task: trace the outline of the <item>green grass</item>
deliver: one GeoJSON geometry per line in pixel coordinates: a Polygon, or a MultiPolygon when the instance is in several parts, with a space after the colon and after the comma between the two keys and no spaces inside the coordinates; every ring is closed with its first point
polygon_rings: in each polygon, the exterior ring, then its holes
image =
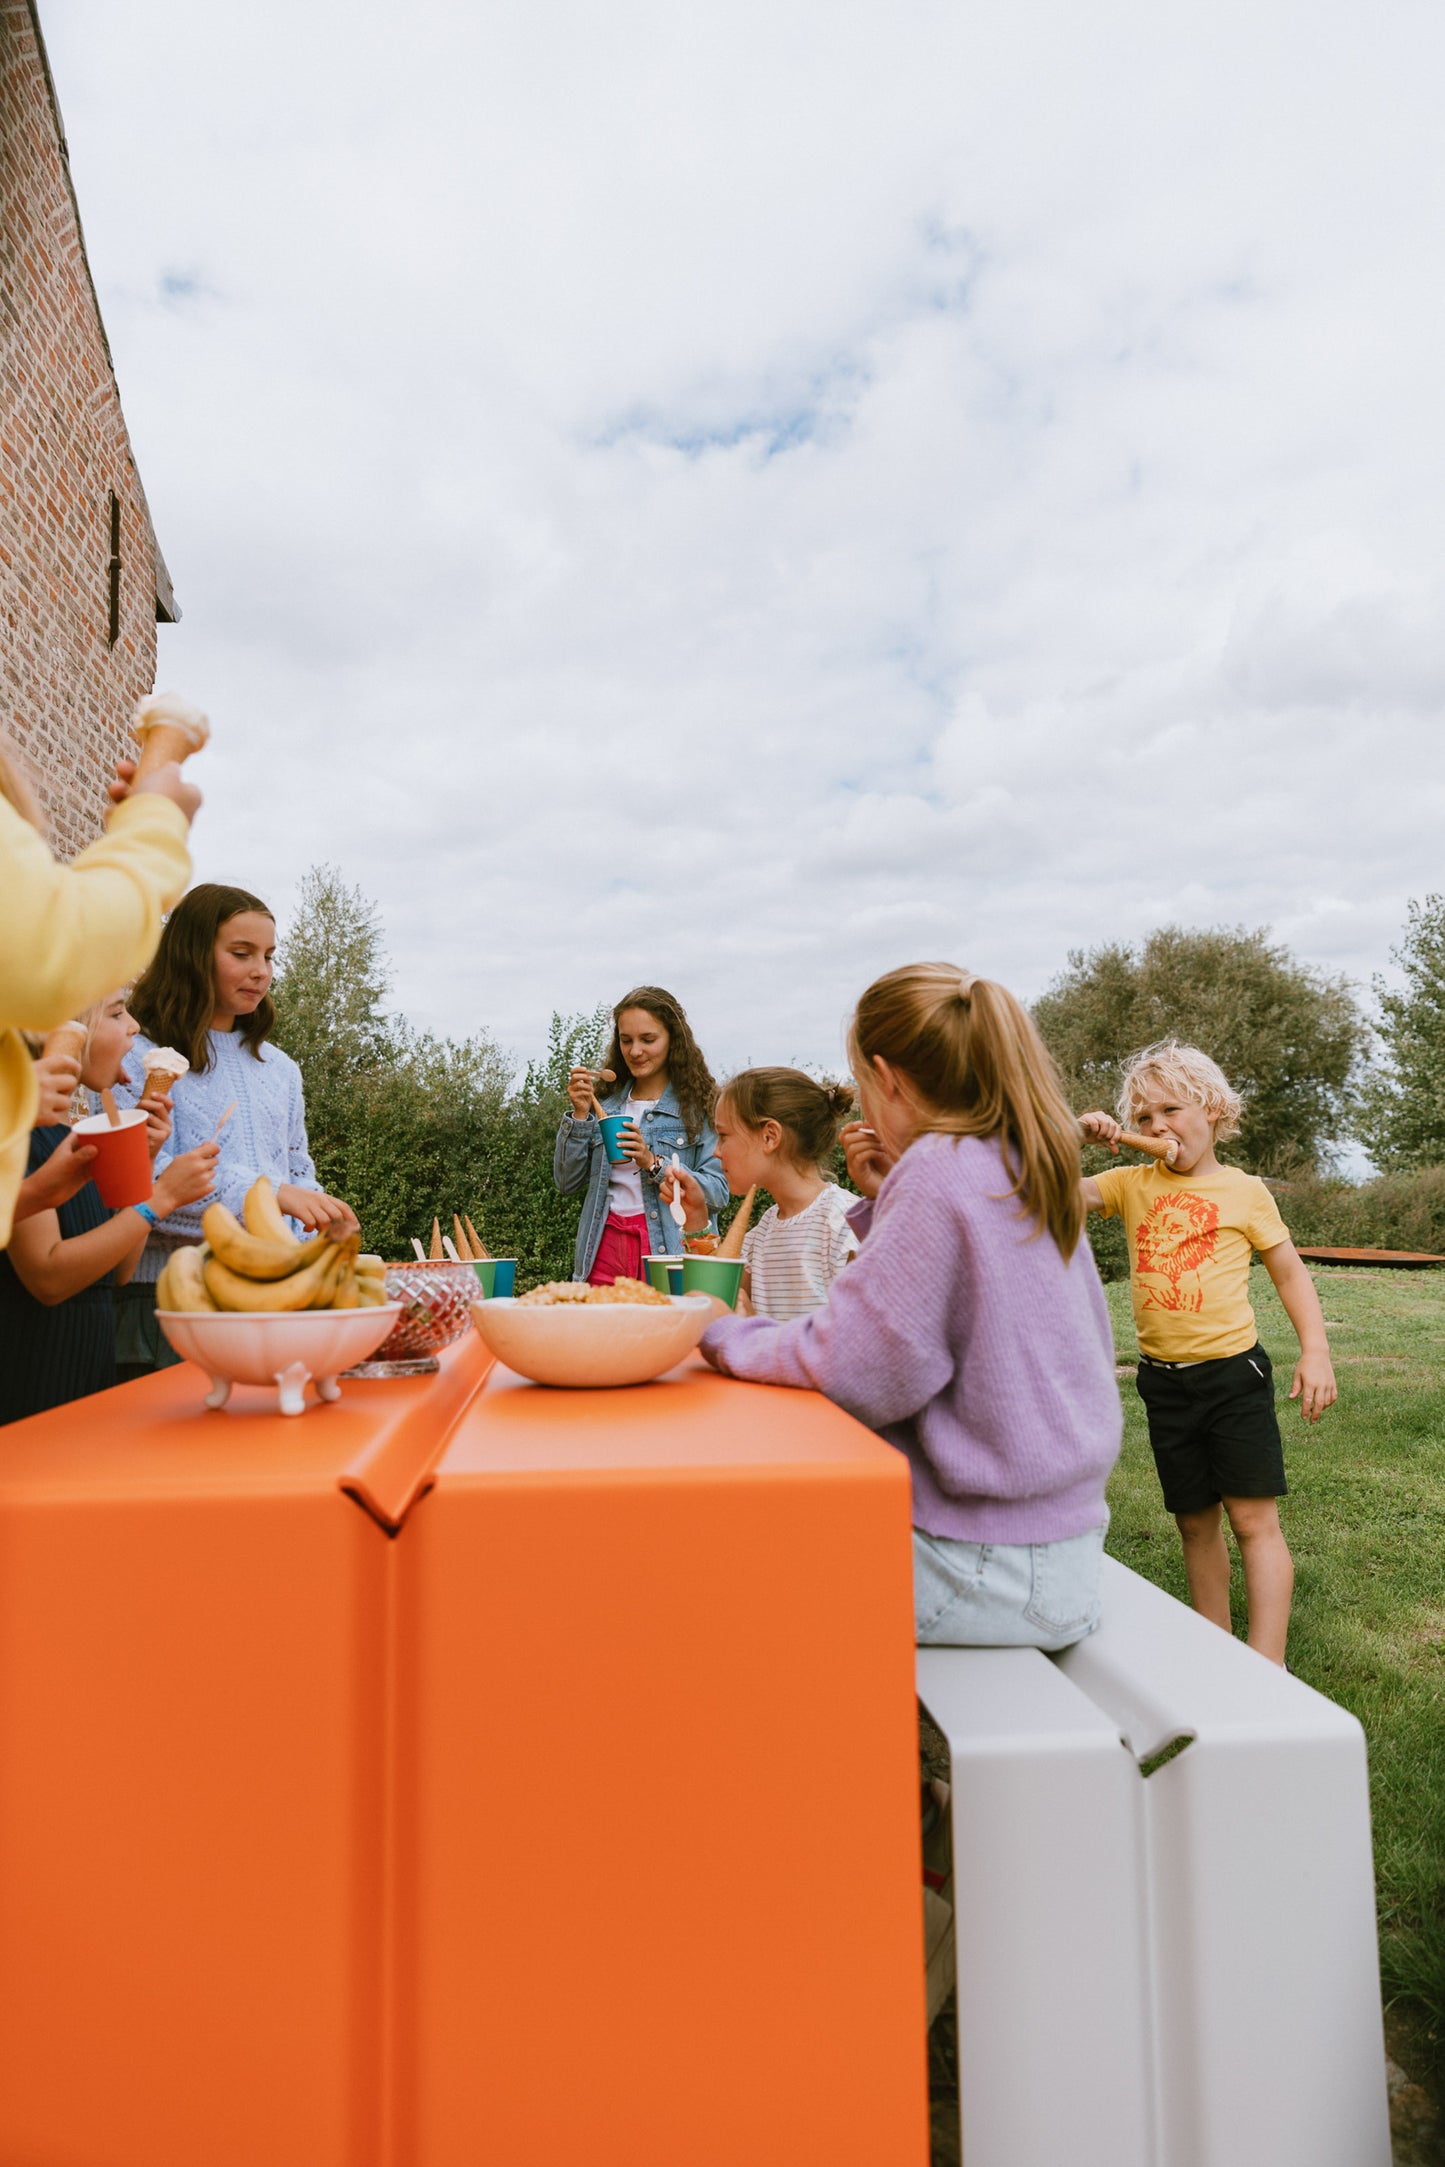
{"type": "MultiPolygon", "coordinates": [[[[1445,1273],[1320,1270],[1314,1274],[1330,1330],[1341,1400],[1311,1429],[1286,1399],[1298,1345],[1264,1270],[1256,1268],[1250,1282],[1262,1340],[1274,1360],[1290,1495],[1281,1502],[1281,1519],[1297,1567],[1289,1662],[1300,1677],[1356,1714],[1368,1736],[1383,1980],[1387,2001],[1397,2002],[1433,2063],[1437,2085],[1445,2074],[1445,1273]]],[[[1126,1443],[1110,1486],[1110,1553],[1183,1600],[1187,1597],[1178,1535],[1162,1504],[1140,1400],[1125,1376],[1126,1443]]],[[[1121,1364],[1138,1359],[1127,1286],[1107,1287],[1121,1364]]],[[[1235,1559],[1235,1630],[1244,1633],[1242,1576],[1235,1559]]]]}

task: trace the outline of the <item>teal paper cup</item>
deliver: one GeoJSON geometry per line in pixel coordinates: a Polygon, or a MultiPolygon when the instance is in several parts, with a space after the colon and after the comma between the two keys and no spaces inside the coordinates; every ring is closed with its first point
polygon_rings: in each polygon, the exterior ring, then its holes
{"type": "Polygon", "coordinates": [[[601,1118],[599,1124],[608,1163],[620,1165],[628,1162],[628,1154],[621,1146],[619,1139],[623,1128],[630,1125],[630,1116],[610,1116],[601,1118]]]}
{"type": "Polygon", "coordinates": [[[684,1292],[683,1277],[684,1258],[680,1255],[648,1255],[644,1260],[648,1284],[657,1292],[669,1295],[680,1295],[684,1292]]]}
{"type": "Polygon", "coordinates": [[[513,1296],[515,1286],[516,1259],[493,1259],[473,1260],[473,1267],[479,1282],[484,1299],[513,1296]]]}
{"type": "Polygon", "coordinates": [[[730,1308],[736,1306],[744,1265],[743,1260],[716,1256],[700,1256],[689,1254],[683,1258],[682,1289],[684,1293],[704,1293],[722,1299],[730,1308]]]}

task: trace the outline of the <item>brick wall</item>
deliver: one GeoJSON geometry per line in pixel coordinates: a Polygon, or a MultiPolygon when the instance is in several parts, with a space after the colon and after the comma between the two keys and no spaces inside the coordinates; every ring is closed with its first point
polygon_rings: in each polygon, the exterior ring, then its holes
{"type": "Polygon", "coordinates": [[[131,451],[103,327],[92,287],[45,55],[31,0],[0,0],[0,725],[27,756],[50,819],[52,845],[67,856],[98,832],[113,761],[129,748],[125,729],[135,700],[154,685],[158,578],[155,539],[131,451]],[[120,506],[118,638],[110,643],[111,492],[120,506]]]}

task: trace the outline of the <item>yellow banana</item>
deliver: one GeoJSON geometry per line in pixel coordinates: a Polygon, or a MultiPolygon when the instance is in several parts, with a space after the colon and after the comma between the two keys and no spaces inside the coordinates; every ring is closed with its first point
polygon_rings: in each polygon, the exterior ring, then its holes
{"type": "Polygon", "coordinates": [[[202,1247],[187,1245],[174,1251],[162,1274],[166,1298],[162,1305],[158,1283],[157,1305],[181,1312],[213,1312],[218,1306],[208,1289],[203,1275],[208,1252],[202,1247]]]}
{"type": "Polygon", "coordinates": [[[383,1306],[388,1299],[384,1285],[372,1280],[358,1278],[358,1307],[383,1306]]]}
{"type": "Polygon", "coordinates": [[[222,1264],[241,1277],[257,1281],[278,1281],[305,1268],[316,1260],[325,1244],[319,1238],[302,1246],[287,1234],[284,1240],[263,1239],[248,1231],[225,1205],[218,1202],[209,1206],[202,1217],[202,1227],[212,1252],[222,1264]]]}
{"type": "Polygon", "coordinates": [[[330,1306],[337,1310],[353,1309],[359,1307],[359,1280],[355,1271],[349,1264],[343,1270],[334,1289],[330,1306]]]}
{"type": "Polygon", "coordinates": [[[261,1240],[300,1246],[279,1207],[273,1185],[267,1177],[261,1176],[248,1191],[242,1208],[246,1231],[261,1240]]]}
{"type": "Polygon", "coordinates": [[[216,1306],[231,1311],[288,1313],[327,1306],[341,1273],[350,1260],[345,1245],[320,1242],[314,1246],[325,1252],[282,1280],[256,1281],[241,1275],[215,1255],[208,1258],[204,1268],[205,1284],[216,1306]]]}
{"type": "Polygon", "coordinates": [[[383,1259],[379,1256],[363,1253],[357,1256],[356,1263],[359,1273],[384,1277],[386,1267],[383,1259]]]}

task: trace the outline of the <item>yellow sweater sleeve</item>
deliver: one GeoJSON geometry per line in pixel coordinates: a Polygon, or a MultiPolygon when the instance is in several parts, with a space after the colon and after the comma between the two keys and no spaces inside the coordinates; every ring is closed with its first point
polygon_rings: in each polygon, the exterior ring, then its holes
{"type": "Polygon", "coordinates": [[[113,810],[105,834],[67,865],[56,862],[42,837],[6,802],[0,799],[0,920],[6,931],[0,946],[0,1026],[47,1030],[134,977],[151,960],[158,942],[162,916],[184,892],[190,873],[186,818],[168,798],[147,794],[127,799],[113,810]]]}
{"type": "Polygon", "coordinates": [[[190,873],[186,818],[171,801],[154,793],[127,799],[112,812],[105,834],[65,866],[55,861],[44,839],[0,797],[0,1081],[0,1246],[8,1243],[16,1192],[23,1178],[36,1102],[32,1064],[17,1029],[47,1030],[132,979],[151,960],[158,942],[162,916],[184,892],[190,873]]]}

